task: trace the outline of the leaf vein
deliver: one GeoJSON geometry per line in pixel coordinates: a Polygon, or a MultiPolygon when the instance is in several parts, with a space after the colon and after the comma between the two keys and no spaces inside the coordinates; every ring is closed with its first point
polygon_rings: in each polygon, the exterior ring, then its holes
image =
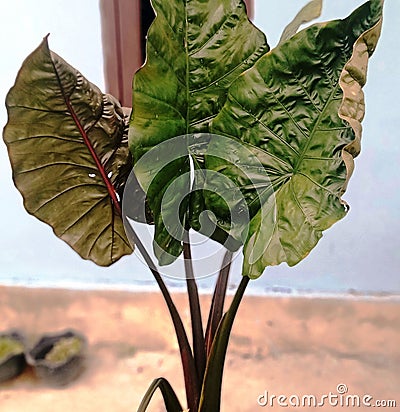
{"type": "MultiPolygon", "coordinates": [[[[165,106],[169,108],[172,108],[174,112],[178,114],[182,119],[184,119],[183,115],[179,111],[178,109],[171,104],[165,101],[151,95],[143,91],[138,91],[135,93],[140,94],[141,94],[155,101],[160,103],[165,106]]],[[[149,116],[150,115],[152,116],[148,118],[154,119],[154,114],[149,112],[149,116]]]]}
{"type": "Polygon", "coordinates": [[[230,94],[230,98],[234,100],[241,108],[244,111],[254,119],[263,127],[276,138],[283,144],[287,147],[294,153],[298,156],[299,154],[291,145],[275,132],[267,125],[260,119],[253,114],[236,99],[233,95],[234,94],[230,94]]]}
{"type": "Polygon", "coordinates": [[[80,165],[82,164],[77,164],[70,162],[51,162],[53,163],[46,164],[36,167],[32,169],[27,169],[19,171],[18,170],[18,175],[23,175],[21,174],[29,173],[45,169],[48,167],[58,166],[60,165],[67,166],[71,166],[75,168],[81,168],[89,171],[98,172],[98,170],[96,167],[84,166],[80,165]]]}
{"type": "Polygon", "coordinates": [[[298,84],[300,86],[304,93],[306,95],[310,102],[317,112],[321,113],[321,110],[316,104],[307,90],[304,86],[299,77],[297,73],[294,73],[294,77],[298,84]]]}
{"type": "MultiPolygon", "coordinates": [[[[228,21],[232,19],[233,13],[230,14],[225,16],[218,28],[215,31],[203,44],[196,49],[190,52],[189,56],[192,57],[192,56],[200,51],[205,48],[208,43],[220,32],[223,27],[228,21]]],[[[237,6],[238,5],[234,6],[236,8],[237,6]]]]}
{"type": "Polygon", "coordinates": [[[61,234],[60,236],[64,235],[64,234],[81,221],[86,216],[100,204],[105,200],[107,200],[107,198],[103,198],[101,199],[100,199],[92,205],[83,213],[76,219],[67,227],[64,230],[61,234]]]}
{"type": "Polygon", "coordinates": [[[34,214],[50,203],[54,201],[58,198],[67,193],[70,191],[74,190],[81,187],[92,186],[97,186],[103,189],[105,189],[105,187],[96,183],[91,184],[85,183],[86,184],[81,184],[70,187],[58,193],[54,196],[52,198],[48,199],[36,209],[31,213],[35,213],[34,214]]]}
{"type": "Polygon", "coordinates": [[[337,195],[325,187],[321,184],[317,182],[308,175],[304,173],[300,172],[298,172],[298,175],[300,175],[306,178],[312,183],[316,186],[327,192],[332,195],[336,196],[337,195]]]}
{"type": "Polygon", "coordinates": [[[241,66],[245,66],[246,65],[246,61],[254,56],[258,55],[260,53],[262,54],[263,50],[266,49],[265,45],[261,45],[257,50],[252,53],[247,57],[246,57],[238,64],[229,71],[225,73],[224,74],[207,85],[190,91],[193,93],[197,93],[205,90],[218,83],[222,81],[229,76],[234,72],[241,66]]]}

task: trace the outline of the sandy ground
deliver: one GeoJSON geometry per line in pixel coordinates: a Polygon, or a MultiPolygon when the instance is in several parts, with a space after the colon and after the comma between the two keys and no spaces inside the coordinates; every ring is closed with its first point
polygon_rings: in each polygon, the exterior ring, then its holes
{"type": "MultiPolygon", "coordinates": [[[[400,302],[384,300],[245,297],[234,326],[228,352],[224,379],[222,412],[247,412],[261,410],[285,410],[284,403],[302,401],[303,395],[314,395],[319,401],[321,396],[332,393],[331,402],[339,402],[335,408],[325,397],[325,407],[288,407],[297,410],[321,409],[326,410],[350,409],[339,405],[341,398],[337,390],[338,384],[345,384],[349,390],[346,395],[354,395],[362,400],[365,395],[372,406],[377,401],[395,400],[398,407],[385,410],[400,410],[400,302]],[[274,396],[287,396],[280,406],[274,396]],[[258,403],[265,403],[268,394],[268,404],[264,408],[258,403]]],[[[0,412],[136,412],[142,396],[153,378],[163,376],[169,380],[183,403],[185,398],[177,344],[166,307],[159,294],[35,289],[0,287],[0,331],[15,328],[22,329],[31,344],[44,333],[73,328],[84,333],[90,343],[86,371],[74,382],[64,389],[54,389],[41,382],[29,368],[19,377],[0,385],[0,412]]],[[[174,298],[187,326],[189,315],[185,295],[175,294],[174,298]]],[[[166,411],[158,394],[148,411],[166,411]]],[[[202,296],[202,306],[208,308],[210,296],[202,296]]],[[[352,410],[371,410],[366,405],[352,410]]]]}

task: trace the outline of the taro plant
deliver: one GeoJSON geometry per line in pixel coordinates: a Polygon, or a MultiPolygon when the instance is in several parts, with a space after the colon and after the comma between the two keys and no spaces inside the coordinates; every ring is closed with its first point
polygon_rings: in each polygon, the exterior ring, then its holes
{"type": "MultiPolygon", "coordinates": [[[[8,122],[4,130],[15,184],[22,194],[27,211],[53,227],[55,233],[83,257],[103,266],[110,265],[137,247],[158,283],[171,315],[179,345],[186,391],[186,408],[191,411],[219,412],[224,360],[235,315],[249,281],[262,275],[266,267],[286,262],[290,267],[304,259],[322,237],[322,232],[346,215],[349,206],[341,199],[353,171],[353,159],[359,154],[364,104],[363,87],[365,83],[368,61],[376,46],[381,31],[383,0],[369,0],[345,19],[313,24],[300,31],[299,26],[319,16],[322,1],[314,0],[305,6],[285,30],[278,45],[271,50],[264,35],[248,20],[244,3],[239,0],[151,0],[156,16],[147,36],[146,62],[133,78],[133,109],[123,109],[115,98],[103,93],[49,48],[47,38],[25,61],[7,98],[8,122]],[[226,251],[217,280],[207,322],[203,323],[193,262],[190,233],[198,232],[223,246],[226,251]],[[164,281],[162,269],[178,259],[183,260],[191,314],[192,336],[191,342],[164,281]],[[243,253],[242,279],[228,309],[224,310],[228,279],[233,252],[241,248],[243,253]],[[154,226],[153,259],[138,234],[135,221],[154,226]]],[[[137,411],[145,411],[155,391],[160,388],[168,412],[184,410],[169,382],[160,377],[152,383],[137,411]]]]}

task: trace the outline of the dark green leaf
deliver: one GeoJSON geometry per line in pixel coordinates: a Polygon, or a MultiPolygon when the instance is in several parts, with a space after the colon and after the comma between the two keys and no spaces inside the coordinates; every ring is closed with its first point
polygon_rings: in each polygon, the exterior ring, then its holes
{"type": "MultiPolygon", "coordinates": [[[[249,22],[243,1],[237,0],[193,0],[189,2],[178,0],[153,0],[153,5],[157,16],[148,33],[146,63],[136,74],[134,80],[133,110],[130,129],[130,147],[136,163],[146,152],[160,143],[177,136],[200,132],[208,132],[210,122],[218,113],[225,102],[228,88],[233,81],[269,50],[264,35],[249,22]]],[[[163,171],[146,194],[155,222],[155,253],[161,264],[169,263],[182,252],[182,232],[183,220],[189,206],[189,198],[180,206],[180,198],[170,200],[169,206],[174,214],[179,209],[179,217],[175,223],[176,227],[166,228],[161,215],[161,201],[167,188],[176,178],[181,177],[180,184],[185,191],[190,187],[190,164],[186,149],[185,156],[175,159],[173,163],[163,171]]],[[[143,179],[148,178],[138,169],[135,173],[141,186],[144,187],[143,179]]],[[[201,201],[200,197],[193,196],[192,201],[201,201]]],[[[196,205],[192,205],[192,209],[197,210],[196,205]]]]}
{"type": "Polygon", "coordinates": [[[164,399],[164,403],[166,408],[166,412],[182,412],[183,410],[175,393],[173,389],[167,380],[163,378],[158,378],[153,381],[142,400],[137,412],[145,412],[156,390],[160,389],[161,392],[164,399]]]}
{"type": "Polygon", "coordinates": [[[53,227],[54,232],[84,258],[103,266],[110,265],[124,255],[132,253],[132,249],[124,232],[119,201],[132,165],[127,142],[127,123],[128,113],[124,113],[118,102],[112,96],[102,94],[100,90],[58,56],[49,50],[47,38],[25,61],[12,88],[7,97],[8,122],[4,130],[4,139],[7,145],[15,184],[23,196],[27,211],[53,227]]]}
{"type": "MultiPolygon", "coordinates": [[[[381,24],[382,1],[371,1],[360,7],[346,19],[315,25],[302,31],[263,57],[231,86],[230,92],[225,106],[213,123],[213,132],[238,139],[246,149],[252,151],[264,168],[249,181],[236,178],[236,184],[244,191],[252,217],[249,233],[244,250],[245,259],[243,273],[253,278],[260,276],[266,266],[286,262],[290,265],[294,265],[303,259],[317,243],[323,232],[346,214],[347,206],[341,198],[345,190],[353,168],[353,158],[358,154],[361,134],[360,123],[364,114],[364,101],[361,89],[365,82],[368,59],[374,50],[380,34],[381,24]],[[243,189],[255,184],[263,183],[258,211],[254,211],[256,188],[247,193],[243,189]],[[267,177],[271,178],[268,189],[267,177]]],[[[231,163],[213,165],[206,161],[206,168],[235,176],[235,165],[231,163]]],[[[209,202],[208,207],[219,217],[219,207],[209,202]]],[[[252,167],[248,164],[241,167],[252,167]]]]}

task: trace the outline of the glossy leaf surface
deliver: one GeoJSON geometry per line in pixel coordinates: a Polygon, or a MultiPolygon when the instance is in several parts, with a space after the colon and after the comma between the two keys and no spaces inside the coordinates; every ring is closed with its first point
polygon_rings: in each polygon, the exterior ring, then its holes
{"type": "MultiPolygon", "coordinates": [[[[178,0],[153,0],[153,5],[157,16],[149,31],[147,41],[147,62],[136,74],[134,79],[133,110],[129,135],[130,147],[136,163],[147,151],[170,138],[200,132],[208,132],[211,120],[218,114],[225,102],[228,89],[232,82],[269,50],[264,35],[250,23],[246,14],[244,3],[239,0],[193,0],[189,2],[178,0]]],[[[189,208],[198,209],[195,205],[189,205],[189,197],[180,208],[180,216],[175,228],[166,229],[161,214],[161,200],[169,184],[180,177],[181,190],[186,191],[190,183],[189,171],[190,165],[187,149],[184,156],[175,159],[162,173],[146,193],[149,205],[154,214],[155,226],[155,252],[161,264],[171,263],[171,256],[178,256],[182,250],[182,234],[179,227],[184,225],[183,218],[189,208]]],[[[179,209],[179,198],[171,200],[170,206],[171,214],[179,209]]],[[[136,170],[136,175],[141,186],[146,173],[136,170]]],[[[202,201],[197,197],[193,197],[192,202],[202,201]]]]}
{"type": "MultiPolygon", "coordinates": [[[[353,168],[353,159],[358,153],[361,134],[360,123],[364,115],[364,97],[361,89],[365,82],[368,59],[374,50],[380,34],[382,6],[382,1],[372,1],[365,4],[351,14],[347,19],[314,25],[302,31],[263,57],[231,86],[226,105],[213,123],[213,132],[237,139],[258,158],[265,168],[260,171],[260,181],[267,175],[271,178],[270,189],[266,183],[262,193],[271,195],[260,200],[258,211],[253,213],[248,237],[244,249],[244,274],[254,278],[260,276],[266,266],[286,262],[290,265],[295,265],[311,251],[327,228],[346,215],[347,206],[341,197],[345,190],[353,168]]],[[[221,173],[233,175],[234,164],[215,165],[206,161],[206,168],[218,167],[221,173]]],[[[250,183],[237,178],[236,185],[246,189],[250,183]]],[[[243,190],[249,202],[255,202],[250,193],[243,190]]],[[[219,206],[214,204],[213,212],[218,216],[219,206]]]]}
{"type": "Polygon", "coordinates": [[[89,259],[99,265],[108,266],[132,251],[123,226],[119,201],[127,178],[132,166],[127,140],[127,126],[129,113],[124,113],[118,102],[111,95],[105,95],[95,86],[86,80],[82,75],[49,49],[46,38],[41,45],[26,59],[7,98],[8,121],[3,134],[8,150],[13,172],[14,183],[24,198],[24,205],[28,212],[53,227],[54,232],[85,259],[89,259]]]}

